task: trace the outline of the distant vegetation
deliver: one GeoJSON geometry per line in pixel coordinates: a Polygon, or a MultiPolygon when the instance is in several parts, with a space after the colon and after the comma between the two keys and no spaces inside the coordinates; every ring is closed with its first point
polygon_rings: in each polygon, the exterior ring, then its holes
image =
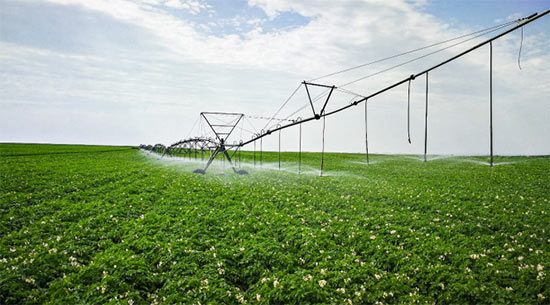
{"type": "Polygon", "coordinates": [[[338,304],[409,303],[436,304],[540,304],[550,301],[550,157],[499,157],[495,168],[479,164],[488,158],[443,158],[424,163],[415,156],[373,155],[371,166],[365,166],[365,155],[326,154],[325,177],[318,177],[320,154],[308,153],[303,158],[305,174],[297,175],[297,154],[283,153],[282,171],[277,170],[277,153],[263,153],[265,170],[250,168],[252,153],[242,154],[251,175],[233,175],[220,161],[204,176],[190,173],[201,164],[176,158],[164,158],[127,147],[108,147],[0,144],[0,304],[102,304],[107,303],[140,304],[176,303],[191,304],[300,304],[317,303],[338,304]]]}

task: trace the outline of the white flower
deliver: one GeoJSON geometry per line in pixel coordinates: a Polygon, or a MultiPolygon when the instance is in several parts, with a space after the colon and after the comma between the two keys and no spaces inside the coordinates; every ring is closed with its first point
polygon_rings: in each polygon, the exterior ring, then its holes
{"type": "Polygon", "coordinates": [[[396,232],[396,230],[392,230],[391,229],[390,234],[395,234],[396,232]]]}
{"type": "Polygon", "coordinates": [[[338,288],[336,291],[340,293],[345,294],[345,289],[343,288],[338,288]]]}
{"type": "Polygon", "coordinates": [[[70,256],[69,259],[71,265],[77,267],[79,266],[79,264],[76,258],[72,256],[70,256]]]}
{"type": "Polygon", "coordinates": [[[371,235],[370,238],[372,240],[373,240],[377,237],[375,235],[371,235]]]}
{"type": "Polygon", "coordinates": [[[311,275],[306,275],[308,276],[304,276],[303,279],[304,281],[308,281],[312,279],[314,277],[311,275]]]}
{"type": "Polygon", "coordinates": [[[324,280],[319,280],[318,283],[321,288],[323,287],[328,283],[324,280]]]}
{"type": "Polygon", "coordinates": [[[537,264],[536,268],[538,272],[539,271],[542,271],[544,269],[543,265],[537,264]]]}
{"type": "Polygon", "coordinates": [[[519,262],[520,261],[521,261],[525,258],[522,256],[520,256],[517,258],[519,262]]]}
{"type": "Polygon", "coordinates": [[[259,303],[261,300],[261,295],[260,294],[256,294],[256,299],[259,303]]]}
{"type": "Polygon", "coordinates": [[[246,304],[247,302],[241,294],[237,294],[236,297],[238,301],[242,304],[246,304]]]}
{"type": "Polygon", "coordinates": [[[246,249],[243,247],[242,247],[238,250],[243,251],[246,249]]]}
{"type": "Polygon", "coordinates": [[[35,283],[35,280],[32,278],[27,278],[24,280],[28,283],[33,284],[35,283]]]}
{"type": "Polygon", "coordinates": [[[506,290],[508,291],[512,291],[515,290],[511,287],[506,287],[506,290]]]}
{"type": "Polygon", "coordinates": [[[273,283],[274,288],[278,287],[276,286],[279,285],[279,281],[277,280],[276,279],[273,283]]]}

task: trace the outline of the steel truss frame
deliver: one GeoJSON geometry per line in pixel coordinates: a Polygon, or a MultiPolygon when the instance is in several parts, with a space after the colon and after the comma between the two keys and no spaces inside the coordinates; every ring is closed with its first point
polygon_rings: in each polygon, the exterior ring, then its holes
{"type": "Polygon", "coordinates": [[[244,170],[240,170],[236,169],[228,152],[231,148],[236,147],[235,153],[241,146],[241,143],[234,145],[226,144],[226,141],[233,132],[238,124],[244,118],[244,114],[240,113],[218,112],[201,112],[200,115],[208,125],[217,138],[216,146],[208,161],[203,169],[197,169],[193,171],[194,173],[205,174],[207,170],[218,155],[221,154],[226,158],[234,172],[238,174],[248,174],[248,172],[244,170]],[[232,122],[227,124],[212,124],[208,117],[209,116],[233,117],[234,118],[232,122]]]}

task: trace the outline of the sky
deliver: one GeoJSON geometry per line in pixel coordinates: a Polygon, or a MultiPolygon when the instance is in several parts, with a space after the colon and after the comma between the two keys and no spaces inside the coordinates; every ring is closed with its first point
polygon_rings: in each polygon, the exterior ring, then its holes
{"type": "MultiPolygon", "coordinates": [[[[550,8],[549,1],[516,1],[356,0],[324,1],[302,0],[0,0],[0,142],[16,142],[113,145],[168,144],[187,137],[203,135],[208,128],[198,117],[201,111],[243,112],[246,116],[232,136],[231,141],[248,140],[263,129],[271,129],[278,123],[259,118],[272,117],[303,80],[310,80],[338,71],[512,21],[550,8]]],[[[519,29],[493,42],[493,122],[495,155],[550,155],[550,68],[550,18],[549,14],[524,27],[523,40],[519,29]]],[[[489,47],[485,46],[429,73],[428,154],[485,155],[489,154],[489,47]]],[[[423,75],[411,82],[410,145],[407,140],[407,83],[369,100],[367,109],[369,150],[373,153],[422,154],[424,145],[425,79],[423,75]]],[[[346,72],[315,80],[316,83],[339,86],[327,103],[327,111],[333,110],[428,68],[504,30],[500,29],[444,50],[439,50],[465,38],[346,72]],[[411,62],[372,77],[368,76],[407,61],[411,62]],[[434,55],[415,59],[438,50],[434,55]]],[[[326,118],[325,151],[362,152],[365,147],[365,108],[361,105],[326,118]]],[[[307,118],[313,115],[302,85],[276,116],[283,119],[307,118]]],[[[303,150],[314,151],[322,150],[322,120],[303,124],[303,150]]],[[[281,150],[298,150],[298,126],[281,131],[281,150]]],[[[278,148],[278,135],[263,139],[264,150],[273,150],[278,148]]],[[[322,88],[309,87],[312,96],[323,94],[322,88]]]]}

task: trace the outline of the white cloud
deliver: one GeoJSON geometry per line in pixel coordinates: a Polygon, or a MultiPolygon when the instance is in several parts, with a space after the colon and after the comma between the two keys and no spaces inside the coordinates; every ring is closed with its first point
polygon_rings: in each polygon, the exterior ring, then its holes
{"type": "Polygon", "coordinates": [[[210,6],[207,4],[202,2],[191,0],[169,0],[165,2],[164,3],[165,6],[177,9],[181,9],[189,11],[192,14],[197,14],[204,10],[208,9],[210,6]]]}
{"type": "Polygon", "coordinates": [[[257,18],[252,18],[254,19],[250,19],[245,22],[250,25],[257,26],[265,22],[265,19],[257,18]]]}
{"type": "MultiPolygon", "coordinates": [[[[443,27],[428,16],[412,11],[406,4],[396,2],[390,7],[375,3],[341,2],[335,4],[331,2],[310,6],[304,2],[271,1],[264,3],[251,3],[264,9],[268,15],[281,10],[291,10],[305,16],[317,16],[308,25],[287,32],[263,33],[255,31],[254,35],[247,35],[244,40],[230,34],[224,37],[203,36],[196,31],[191,23],[178,19],[163,11],[144,4],[119,0],[109,1],[84,1],[50,0],[55,3],[68,4],[78,4],[88,9],[99,11],[115,18],[144,28],[159,36],[174,51],[186,56],[209,63],[226,63],[247,65],[270,69],[279,69],[287,67],[311,73],[332,67],[326,65],[336,61],[352,62],[346,54],[348,49],[355,50],[365,49],[367,43],[384,36],[388,42],[395,35],[393,20],[400,18],[400,26],[407,29],[410,33],[421,30],[424,36],[431,36],[435,40],[442,36],[438,30],[443,27]],[[257,53],[265,56],[258,57],[257,53]],[[375,12],[366,14],[361,12],[375,12]]],[[[241,25],[241,20],[236,20],[234,26],[241,25]]]]}

